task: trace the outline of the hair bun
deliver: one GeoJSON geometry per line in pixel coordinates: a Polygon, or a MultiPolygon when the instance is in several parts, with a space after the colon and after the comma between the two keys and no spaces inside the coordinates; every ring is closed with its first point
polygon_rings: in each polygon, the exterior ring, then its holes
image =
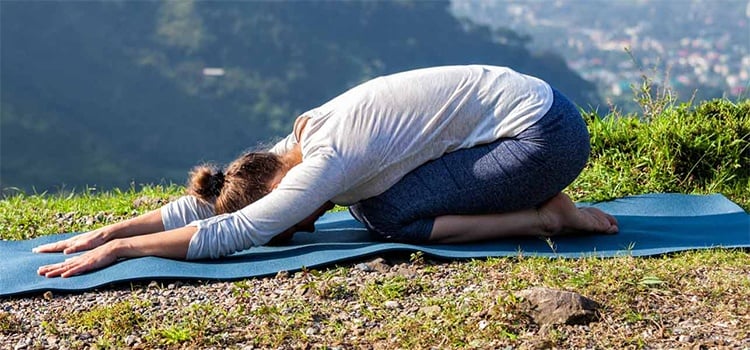
{"type": "Polygon", "coordinates": [[[225,176],[223,172],[219,170],[210,176],[208,180],[208,191],[216,197],[218,197],[224,184],[225,176]]]}
{"type": "Polygon", "coordinates": [[[212,204],[220,194],[225,182],[225,176],[222,171],[211,165],[201,165],[192,169],[188,186],[187,193],[212,204]]]}

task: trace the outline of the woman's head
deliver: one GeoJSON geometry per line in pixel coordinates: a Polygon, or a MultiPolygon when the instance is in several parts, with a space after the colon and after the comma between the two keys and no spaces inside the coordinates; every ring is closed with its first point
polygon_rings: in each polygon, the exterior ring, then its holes
{"type": "Polygon", "coordinates": [[[214,210],[216,214],[230,213],[238,210],[258,200],[271,191],[271,182],[281,169],[283,164],[280,157],[272,153],[266,152],[249,152],[241,156],[229,165],[224,172],[211,165],[200,165],[191,170],[187,193],[214,205],[214,210]]]}

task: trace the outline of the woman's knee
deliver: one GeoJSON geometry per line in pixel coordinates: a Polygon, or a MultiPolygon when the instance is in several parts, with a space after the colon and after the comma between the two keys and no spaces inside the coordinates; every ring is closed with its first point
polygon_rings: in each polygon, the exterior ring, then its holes
{"type": "Polygon", "coordinates": [[[349,208],[350,211],[355,218],[366,226],[366,228],[380,237],[389,240],[405,242],[424,242],[429,239],[434,221],[434,218],[430,218],[414,219],[405,217],[403,211],[393,210],[395,208],[385,208],[361,203],[357,203],[349,208]]]}
{"type": "Polygon", "coordinates": [[[401,224],[386,222],[378,222],[374,223],[370,230],[382,238],[392,241],[410,243],[420,243],[427,242],[430,238],[434,222],[434,218],[427,219],[418,219],[405,224],[401,224]]]}

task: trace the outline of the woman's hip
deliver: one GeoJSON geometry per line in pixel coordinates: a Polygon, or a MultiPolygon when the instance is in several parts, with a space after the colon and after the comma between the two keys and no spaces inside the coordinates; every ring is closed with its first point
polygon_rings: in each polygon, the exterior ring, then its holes
{"type": "MultiPolygon", "coordinates": [[[[362,201],[351,207],[353,215],[378,233],[389,232],[389,236],[398,235],[396,231],[416,221],[423,222],[442,215],[476,214],[506,212],[527,209],[540,204],[558,193],[576,178],[586,163],[589,153],[589,136],[584,122],[575,106],[559,92],[555,91],[555,100],[545,116],[515,137],[497,140],[491,143],[455,151],[422,165],[409,173],[397,183],[382,194],[362,201]]],[[[422,231],[432,225],[421,224],[422,231]]],[[[429,232],[419,234],[428,237],[429,232]]]]}

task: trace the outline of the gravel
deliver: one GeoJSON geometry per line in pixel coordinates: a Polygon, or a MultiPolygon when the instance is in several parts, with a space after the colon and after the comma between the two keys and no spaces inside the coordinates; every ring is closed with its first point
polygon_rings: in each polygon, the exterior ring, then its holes
{"type": "MultiPolygon", "coordinates": [[[[514,310],[496,309],[491,305],[507,296],[509,292],[489,290],[484,283],[493,278],[492,270],[464,285],[457,284],[468,272],[479,274],[463,262],[429,262],[410,263],[405,256],[351,264],[339,273],[325,273],[305,271],[290,273],[282,271],[275,276],[234,282],[182,281],[148,281],[107,286],[90,292],[72,294],[54,292],[0,299],[0,316],[6,315],[5,322],[0,317],[0,349],[73,349],[94,347],[108,335],[101,326],[82,327],[70,320],[100,307],[131,301],[138,314],[156,327],[179,314],[184,314],[204,304],[219,310],[235,310],[243,306],[245,315],[259,315],[263,307],[276,306],[281,317],[300,313],[299,307],[289,303],[291,299],[314,306],[306,322],[296,330],[297,336],[278,342],[259,340],[255,336],[268,320],[261,317],[247,324],[232,325],[230,320],[219,321],[209,312],[205,333],[212,340],[200,343],[156,344],[147,330],[136,327],[128,334],[121,334],[117,346],[140,349],[157,346],[176,347],[256,349],[261,348],[403,348],[397,335],[374,335],[389,329],[381,328],[386,320],[414,318],[446,327],[455,327],[452,311],[434,304],[434,300],[450,299],[484,307],[459,320],[469,333],[498,334],[497,319],[509,319],[517,338],[485,339],[478,343],[474,340],[460,346],[474,348],[505,348],[509,346],[525,348],[606,348],[617,344],[627,347],[637,346],[640,338],[646,348],[750,348],[750,336],[747,325],[749,315],[737,312],[735,322],[718,323],[699,309],[689,309],[696,299],[650,292],[632,306],[635,310],[651,308],[649,312],[658,316],[649,321],[624,322],[625,316],[604,311],[600,321],[585,325],[560,325],[551,329],[541,328],[531,323],[530,317],[514,314],[514,310]],[[407,281],[424,280],[426,290],[406,290],[403,297],[386,298],[378,304],[363,297],[367,286],[379,285],[384,279],[394,277],[407,281]],[[385,313],[382,318],[372,317],[373,313],[385,313]]],[[[440,348],[459,346],[449,343],[434,346],[440,348]]],[[[275,336],[273,327],[266,337],[275,336]]],[[[290,333],[289,328],[275,331],[290,333]]]]}

